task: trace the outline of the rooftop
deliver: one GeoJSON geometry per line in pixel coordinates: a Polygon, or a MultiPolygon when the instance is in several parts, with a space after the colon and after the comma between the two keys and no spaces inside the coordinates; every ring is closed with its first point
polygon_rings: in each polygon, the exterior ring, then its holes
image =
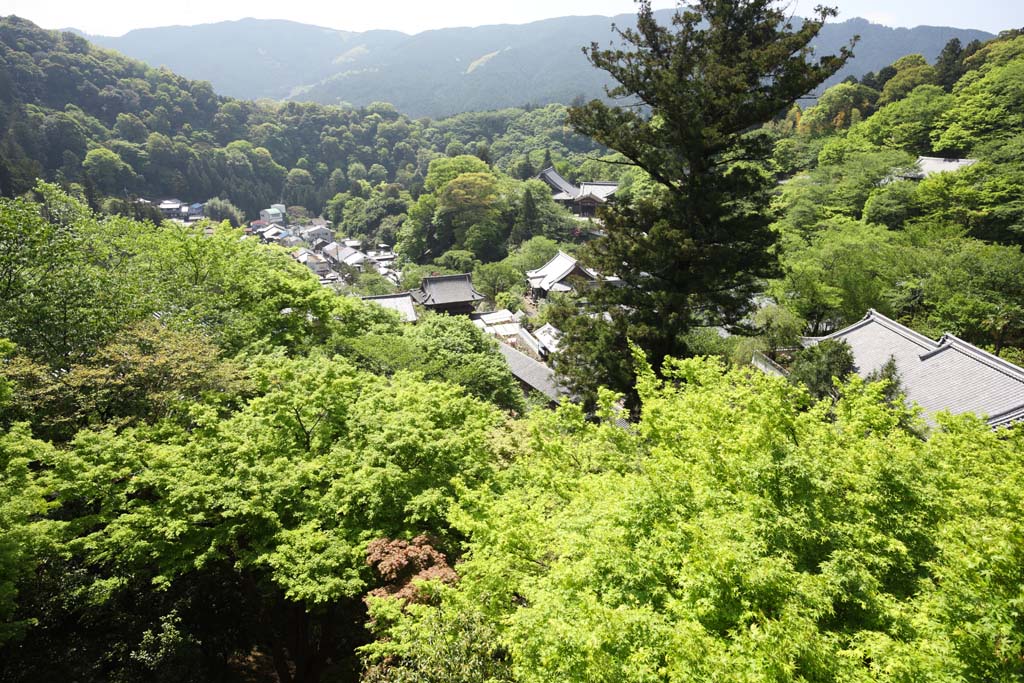
{"type": "Polygon", "coordinates": [[[916,164],[921,173],[914,177],[925,178],[937,173],[956,171],[962,168],[968,167],[976,163],[978,159],[962,158],[947,158],[919,156],[916,161],[916,164]]]}
{"type": "Polygon", "coordinates": [[[411,293],[418,303],[429,306],[433,305],[440,306],[448,304],[462,303],[479,301],[486,297],[476,291],[472,284],[471,275],[467,274],[425,277],[421,281],[420,290],[411,293]]]}
{"type": "Polygon", "coordinates": [[[412,296],[407,292],[402,294],[383,295],[362,297],[362,301],[369,301],[381,306],[398,312],[404,322],[416,322],[418,317],[414,307],[414,302],[412,296]]]}
{"type": "Polygon", "coordinates": [[[561,282],[574,273],[587,279],[596,280],[598,275],[593,271],[579,264],[578,260],[560,250],[552,259],[538,269],[527,271],[526,276],[532,288],[547,291],[568,291],[572,288],[561,282]]]}
{"type": "Polygon", "coordinates": [[[933,414],[945,410],[953,414],[972,413],[985,417],[991,426],[1000,426],[1024,419],[1024,369],[972,345],[949,333],[936,342],[871,309],[862,320],[824,338],[845,340],[852,349],[859,374],[864,377],[879,369],[892,357],[896,363],[902,389],[908,400],[921,406],[929,423],[934,423],[933,414]]]}
{"type": "Polygon", "coordinates": [[[499,350],[505,358],[511,372],[519,381],[544,395],[552,401],[557,401],[562,398],[563,392],[559,387],[555,379],[553,371],[547,366],[533,359],[507,344],[499,343],[499,350]]]}

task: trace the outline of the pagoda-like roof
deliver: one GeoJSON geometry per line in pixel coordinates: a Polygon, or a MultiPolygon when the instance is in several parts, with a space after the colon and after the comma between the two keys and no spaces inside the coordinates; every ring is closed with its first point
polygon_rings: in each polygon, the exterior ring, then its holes
{"type": "Polygon", "coordinates": [[[417,302],[425,306],[444,306],[453,304],[472,303],[486,298],[474,288],[469,273],[453,275],[424,277],[421,281],[420,289],[410,292],[417,302]]]}

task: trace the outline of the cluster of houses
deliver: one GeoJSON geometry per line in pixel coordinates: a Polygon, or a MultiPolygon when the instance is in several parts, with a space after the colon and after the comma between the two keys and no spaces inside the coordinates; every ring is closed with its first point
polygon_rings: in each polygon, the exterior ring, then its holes
{"type": "MultiPolygon", "coordinates": [[[[565,390],[559,386],[551,369],[544,361],[557,350],[561,332],[549,323],[532,331],[524,324],[525,314],[504,309],[488,312],[477,312],[477,306],[485,297],[474,288],[471,274],[461,274],[422,277],[420,286],[414,290],[390,295],[363,297],[363,299],[397,312],[403,321],[417,322],[419,309],[454,315],[465,315],[484,333],[495,338],[512,372],[525,390],[538,392],[554,403],[565,397],[565,390]]],[[[583,266],[572,256],[560,251],[540,268],[526,272],[526,279],[533,299],[542,299],[552,292],[568,292],[586,287],[600,279],[597,273],[583,266]]]]}
{"type": "MultiPolygon", "coordinates": [[[[184,224],[189,224],[197,222],[205,218],[205,203],[187,203],[175,198],[161,200],[154,204],[165,219],[184,224]]],[[[136,202],[147,205],[154,205],[152,201],[139,197],[136,202]]]]}
{"type": "Polygon", "coordinates": [[[377,245],[376,249],[363,251],[362,239],[338,239],[326,220],[321,218],[305,219],[299,224],[289,224],[283,205],[274,205],[260,212],[261,218],[250,223],[247,232],[266,243],[296,249],[292,253],[293,258],[310,269],[325,286],[340,283],[352,272],[377,272],[398,285],[401,274],[393,268],[397,256],[388,245],[377,245]]]}

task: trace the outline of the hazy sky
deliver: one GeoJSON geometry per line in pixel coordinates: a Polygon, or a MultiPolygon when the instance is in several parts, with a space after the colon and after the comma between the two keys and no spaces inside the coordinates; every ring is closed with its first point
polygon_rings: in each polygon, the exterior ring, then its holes
{"type": "MultiPolygon", "coordinates": [[[[502,23],[522,23],[555,16],[590,14],[612,15],[634,11],[632,0],[334,0],[171,0],[0,0],[0,15],[18,14],[46,28],[74,27],[93,34],[118,35],[134,28],[180,24],[197,24],[248,17],[286,19],[346,30],[395,29],[411,33],[434,28],[502,23]]],[[[953,2],[942,0],[825,0],[825,4],[837,5],[842,12],[840,19],[859,16],[891,26],[944,25],[998,32],[1003,29],[1024,27],[1024,0],[974,0],[970,2],[953,2]]],[[[793,0],[797,10],[809,12],[820,0],[793,0]]],[[[655,8],[675,6],[672,0],[654,0],[655,8]]]]}

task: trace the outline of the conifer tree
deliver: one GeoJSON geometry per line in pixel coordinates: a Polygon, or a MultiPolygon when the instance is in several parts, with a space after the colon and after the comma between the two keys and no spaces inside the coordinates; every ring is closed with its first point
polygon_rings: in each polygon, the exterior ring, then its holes
{"type": "Polygon", "coordinates": [[[789,23],[783,8],[771,0],[703,0],[674,14],[669,27],[658,23],[648,0],[640,0],[636,29],[615,29],[622,45],[605,49],[595,43],[584,51],[591,62],[618,82],[607,94],[625,106],[611,106],[597,99],[569,110],[569,123],[578,131],[617,151],[651,178],[651,186],[621,197],[602,213],[606,235],[591,244],[584,259],[606,275],[617,275],[621,280],[588,293],[589,315],[572,315],[561,321],[566,335],[559,370],[582,396],[592,396],[595,385],[630,375],[613,366],[628,363],[627,336],[640,345],[657,366],[666,355],[688,356],[685,333],[695,326],[734,324],[746,314],[760,279],[772,273],[770,218],[766,210],[773,181],[759,163],[770,154],[770,142],[756,130],[837,71],[852,54],[847,46],[836,55],[813,59],[809,44],[835,9],[821,8],[798,28],[789,23]],[[612,348],[580,349],[599,340],[612,348]],[[584,357],[598,362],[577,363],[584,357]]]}

